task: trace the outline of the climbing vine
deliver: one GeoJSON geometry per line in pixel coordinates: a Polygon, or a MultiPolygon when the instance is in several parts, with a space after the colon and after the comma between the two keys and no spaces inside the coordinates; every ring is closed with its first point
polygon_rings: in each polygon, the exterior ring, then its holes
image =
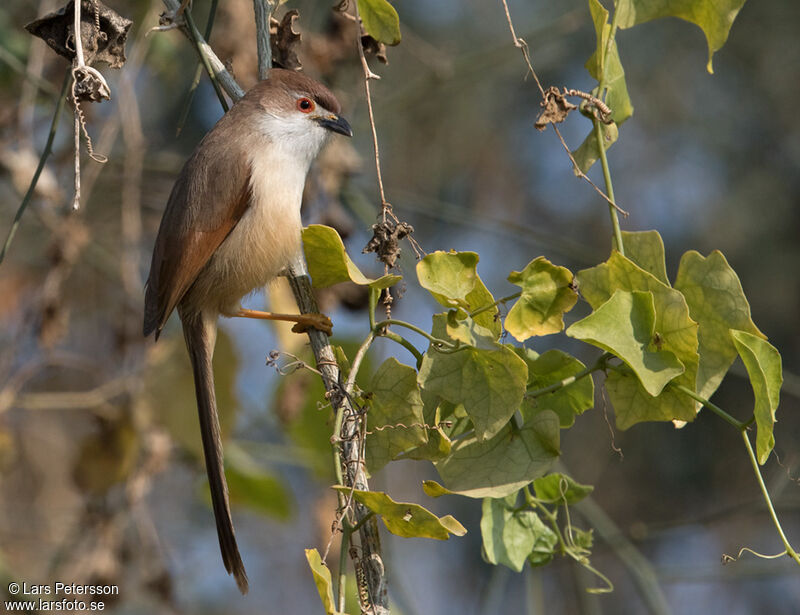
{"type": "MultiPolygon", "coordinates": [[[[618,30],[670,15],[698,25],[707,37],[709,52],[707,68],[711,73],[713,53],[722,47],[743,0],[701,4],[690,12],[683,2],[616,1],[612,13],[597,0],[588,0],[588,15],[595,27],[597,46],[585,67],[598,84],[589,94],[572,89],[544,88],[534,70],[528,43],[517,36],[507,2],[500,0],[515,46],[523,51],[524,60],[542,96],[538,130],[553,126],[578,176],[592,183],[585,174],[596,161],[602,165],[605,191],[592,184],[608,204],[613,248],[606,262],[574,273],[540,255],[510,271],[507,280],[522,290],[497,300],[478,273],[479,255],[473,252],[432,252],[418,261],[415,277],[389,274],[370,280],[353,264],[335,230],[314,224],[304,230],[305,254],[315,287],[322,288],[348,280],[370,288],[369,332],[353,358],[346,389],[363,409],[364,459],[371,473],[398,459],[429,460],[441,479],[421,485],[429,497],[453,494],[482,500],[481,529],[484,560],[520,571],[526,565],[541,566],[562,555],[571,558],[598,576],[593,592],[613,591],[613,583],[591,564],[593,529],[573,526],[569,508],[589,495],[593,487],[578,483],[559,468],[560,434],[595,405],[595,386],[602,386],[613,407],[619,430],[647,421],[673,421],[679,426],[694,420],[700,411],[710,411],[739,432],[785,554],[800,564],[800,558],[784,533],[758,468],[769,459],[782,379],[781,357],[753,321],[740,280],[721,252],[685,252],[674,280],[667,278],[664,243],[657,231],[624,232],[618,216],[628,214],[615,200],[607,151],[619,138],[621,125],[634,114],[615,37],[618,30]],[[401,281],[427,290],[442,308],[426,325],[389,318],[380,320],[376,313],[379,293],[401,281]],[[736,358],[741,357],[750,379],[755,401],[751,419],[740,422],[710,400],[736,358]],[[537,352],[538,337],[563,335],[597,348],[597,359],[588,365],[560,349],[537,352]],[[379,336],[398,342],[398,357],[387,358],[361,386],[354,385],[364,357],[379,336]],[[571,152],[557,128],[576,109],[592,123],[584,142],[571,152]],[[592,312],[565,329],[563,316],[582,300],[592,312]],[[410,331],[427,340],[427,347],[417,347],[406,335],[410,331]],[[569,103],[567,97],[579,97],[580,105],[569,103]]],[[[392,534],[443,539],[466,531],[451,515],[439,518],[416,504],[396,502],[386,493],[353,490],[337,486],[372,511],[392,534]]],[[[364,29],[379,41],[394,44],[401,40],[395,10],[384,0],[358,0],[364,29]]],[[[327,612],[331,612],[319,560],[309,556],[327,612]]]]}

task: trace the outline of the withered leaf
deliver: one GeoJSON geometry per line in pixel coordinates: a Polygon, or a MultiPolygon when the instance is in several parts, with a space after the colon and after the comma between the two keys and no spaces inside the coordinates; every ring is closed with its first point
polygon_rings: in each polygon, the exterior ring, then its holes
{"type": "Polygon", "coordinates": [[[397,259],[401,252],[399,244],[402,239],[412,234],[414,230],[412,226],[404,222],[395,223],[389,220],[385,222],[377,223],[372,226],[373,236],[363,250],[363,253],[375,252],[379,260],[391,268],[395,266],[397,259]]]}
{"type": "MultiPolygon", "coordinates": [[[[129,30],[133,23],[105,5],[99,0],[82,0],[81,9],[81,38],[85,60],[88,65],[98,62],[103,62],[114,68],[121,68],[126,60],[124,48],[129,30]],[[100,27],[98,32],[95,22],[97,17],[100,27]]],[[[70,0],[66,5],[57,10],[29,23],[25,27],[29,33],[42,39],[58,54],[72,61],[75,56],[74,31],[73,24],[74,2],[70,0]]]]}
{"type": "Polygon", "coordinates": [[[540,105],[543,109],[536,121],[535,126],[537,130],[544,130],[548,124],[560,123],[564,121],[572,110],[576,109],[577,106],[569,102],[557,87],[550,87],[545,92],[544,99],[540,105]]]}
{"type": "Polygon", "coordinates": [[[388,64],[388,58],[386,54],[386,45],[383,43],[378,41],[368,34],[363,34],[361,40],[364,51],[366,55],[374,55],[382,64],[388,64]]]}
{"type": "Polygon", "coordinates": [[[285,13],[280,22],[274,18],[270,18],[270,39],[273,64],[284,69],[295,70],[300,70],[302,65],[298,57],[297,50],[301,40],[301,34],[294,31],[295,20],[299,17],[299,12],[294,8],[285,13]]]}

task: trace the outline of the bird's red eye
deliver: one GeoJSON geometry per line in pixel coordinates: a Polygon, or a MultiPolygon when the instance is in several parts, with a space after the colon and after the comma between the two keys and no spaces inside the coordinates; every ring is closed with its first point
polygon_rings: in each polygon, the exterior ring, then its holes
{"type": "Polygon", "coordinates": [[[308,98],[303,97],[297,100],[297,106],[298,110],[304,113],[309,113],[313,111],[315,107],[314,102],[308,98]]]}

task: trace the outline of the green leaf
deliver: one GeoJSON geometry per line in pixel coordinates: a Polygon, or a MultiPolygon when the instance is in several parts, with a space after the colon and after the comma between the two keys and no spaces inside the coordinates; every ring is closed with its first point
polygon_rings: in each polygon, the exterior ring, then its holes
{"type": "Polygon", "coordinates": [[[392,46],[399,44],[401,40],[401,36],[398,13],[387,0],[357,0],[359,14],[365,31],[373,38],[379,42],[392,46]]]}
{"type": "MultiPolygon", "coordinates": [[[[424,356],[418,375],[418,382],[426,393],[436,395],[454,404],[462,404],[474,424],[478,438],[484,440],[497,434],[519,408],[525,391],[528,373],[526,363],[507,347],[491,342],[490,346],[480,348],[465,346],[454,352],[441,352],[431,347],[424,356]]],[[[482,329],[476,325],[465,324],[455,327],[447,320],[455,334],[469,338],[482,329]]],[[[445,320],[443,315],[435,315],[434,320],[434,334],[442,338],[445,320]]],[[[483,337],[481,343],[488,341],[483,337]]]]}
{"type": "Polygon", "coordinates": [[[457,310],[450,310],[444,319],[439,315],[434,315],[432,333],[435,337],[444,338],[460,342],[478,349],[493,350],[503,347],[497,341],[492,331],[479,325],[469,317],[459,318],[457,310]]]}
{"type": "Polygon", "coordinates": [[[596,50],[586,63],[585,67],[593,78],[603,83],[607,90],[605,101],[612,111],[612,119],[617,125],[621,124],[633,114],[633,109],[627,89],[624,72],[615,40],[608,46],[611,27],[608,23],[609,13],[598,0],[589,0],[589,5],[597,38],[596,50]]]}
{"type": "MultiPolygon", "coordinates": [[[[694,390],[697,376],[698,360],[697,323],[689,317],[689,309],[683,294],[669,286],[625,257],[614,251],[607,262],[590,269],[579,272],[577,276],[583,297],[596,309],[610,298],[616,290],[632,291],[648,291],[652,293],[655,310],[654,331],[660,335],[655,346],[673,353],[686,369],[674,382],[694,390]]],[[[665,388],[658,397],[654,397],[646,391],[635,374],[625,366],[609,371],[606,386],[615,409],[618,428],[625,429],[641,421],[668,420],[676,419],[690,421],[694,419],[698,406],[693,399],[671,387],[665,388]]]]}
{"type": "MultiPolygon", "coordinates": [[[[451,514],[440,518],[418,504],[402,502],[396,502],[389,496],[382,492],[354,490],[353,495],[354,499],[376,514],[380,516],[389,531],[394,534],[405,538],[414,537],[431,538],[441,540],[447,540],[451,534],[462,537],[467,531],[451,514]]],[[[333,487],[342,493],[349,494],[351,489],[344,486],[333,487]]]]}
{"type": "Polygon", "coordinates": [[[709,49],[707,68],[709,73],[713,73],[712,64],[712,57],[725,43],[733,23],[746,0],[620,0],[617,2],[618,26],[623,29],[652,20],[664,17],[676,17],[697,25],[702,29],[706,37],[709,49]]]}
{"type": "Polygon", "coordinates": [[[337,615],[332,589],[332,579],[330,571],[326,565],[322,562],[321,557],[317,549],[305,549],[305,554],[324,608],[327,615],[337,615]]]}
{"type": "Polygon", "coordinates": [[[368,285],[379,290],[390,287],[400,281],[403,277],[396,275],[388,274],[376,279],[366,277],[352,261],[346,252],[343,242],[335,229],[322,225],[310,225],[302,230],[303,247],[310,274],[315,288],[323,288],[346,281],[351,281],[359,285],[368,285]]]}
{"type": "Polygon", "coordinates": [[[367,420],[369,434],[366,440],[366,455],[367,465],[371,472],[375,472],[402,453],[408,450],[427,443],[428,439],[423,416],[423,405],[417,381],[417,371],[411,367],[402,364],[393,358],[389,358],[379,367],[372,380],[370,390],[372,394],[367,420]]]}
{"type": "Polygon", "coordinates": [[[474,498],[503,497],[515,492],[546,472],[558,456],[560,431],[558,417],[552,411],[544,411],[534,416],[519,429],[507,425],[492,439],[482,442],[475,436],[463,438],[454,442],[451,453],[444,459],[434,463],[449,492],[474,498]]]}
{"type": "Polygon", "coordinates": [[[666,285],[670,285],[666,271],[664,243],[657,230],[632,232],[622,231],[623,242],[625,250],[625,256],[642,269],[650,273],[666,285]]]}
{"type": "Polygon", "coordinates": [[[555,532],[542,521],[537,515],[533,527],[535,539],[533,548],[528,558],[528,562],[534,567],[545,565],[553,559],[558,542],[558,538],[555,532]]]}
{"type": "Polygon", "coordinates": [[[571,506],[581,500],[592,492],[594,487],[590,485],[585,485],[578,483],[568,476],[560,473],[553,473],[537,479],[533,481],[533,485],[536,498],[544,502],[554,504],[560,504],[565,502],[571,506]]]}
{"type": "Polygon", "coordinates": [[[591,549],[594,543],[593,536],[593,529],[585,530],[580,529],[574,526],[571,527],[572,533],[572,539],[575,545],[579,548],[588,551],[591,549]]]}
{"type": "Polygon", "coordinates": [[[730,334],[748,373],[755,398],[754,415],[757,427],[756,450],[759,463],[763,465],[767,460],[775,444],[773,431],[776,411],[779,404],[780,390],[783,381],[781,356],[776,348],[760,337],[744,331],[731,330],[730,334]]]}
{"type": "MultiPolygon", "coordinates": [[[[479,277],[477,277],[474,288],[466,295],[466,302],[470,307],[470,312],[491,304],[491,308],[477,314],[473,318],[474,322],[483,327],[491,331],[495,340],[499,339],[502,332],[502,323],[498,317],[499,311],[498,307],[494,305],[495,301],[493,296],[479,277]]],[[[462,309],[461,314],[464,313],[462,309]]]]}
{"type": "Polygon", "coordinates": [[[435,461],[443,458],[451,452],[452,443],[441,427],[437,426],[428,432],[428,440],[426,444],[417,447],[406,452],[402,457],[406,459],[424,460],[435,461]]]}
{"type": "Polygon", "coordinates": [[[729,333],[730,329],[744,331],[765,339],[751,319],[750,307],[738,277],[720,252],[714,251],[706,258],[693,250],[683,254],[674,287],[683,293],[686,299],[692,319],[699,323],[698,337],[700,354],[696,389],[699,395],[709,400],[718,387],[737,355],[737,351],[729,333]]]}
{"type": "Polygon", "coordinates": [[[231,502],[238,505],[246,506],[255,512],[285,520],[289,519],[292,512],[291,497],[283,483],[271,473],[266,470],[240,447],[231,442],[226,446],[225,455],[225,472],[231,502]]]}
{"type": "MultiPolygon", "coordinates": [[[[593,407],[594,403],[594,382],[590,375],[551,392],[532,399],[526,399],[521,409],[523,417],[527,420],[533,413],[546,409],[554,411],[559,417],[561,428],[568,428],[574,424],[576,416],[593,407]]],[[[557,349],[551,349],[534,359],[526,358],[529,376],[528,383],[528,391],[541,389],[559,382],[584,370],[586,366],[577,359],[557,349]]]]}
{"type": "Polygon", "coordinates": [[[469,313],[488,306],[492,306],[477,314],[474,319],[476,323],[491,331],[496,341],[502,333],[501,321],[497,317],[499,312],[492,295],[478,275],[476,269],[479,258],[475,252],[446,252],[438,251],[426,256],[417,264],[417,274],[420,285],[428,290],[441,305],[458,309],[457,318],[462,320],[469,313]]]}
{"type": "Polygon", "coordinates": [[[573,287],[573,275],[567,268],[555,266],[542,256],[531,261],[521,272],[514,271],[508,276],[508,281],[522,288],[522,296],[512,307],[505,320],[505,328],[519,341],[523,341],[535,335],[546,335],[559,332],[564,329],[563,314],[571,310],[577,301],[577,294],[573,287]]]}
{"type": "Polygon", "coordinates": [[[510,498],[498,499],[484,498],[482,508],[482,517],[480,523],[482,538],[483,553],[486,560],[495,565],[502,564],[517,572],[521,572],[528,557],[534,551],[534,546],[538,546],[540,553],[549,547],[551,558],[558,539],[554,532],[542,522],[536,513],[530,510],[514,510],[515,495],[510,498]]]}
{"type": "MultiPolygon", "coordinates": [[[[600,159],[600,152],[597,144],[596,133],[593,128],[578,148],[572,152],[579,169],[584,173],[588,172],[592,165],[600,159]]],[[[618,129],[617,124],[601,124],[600,126],[604,141],[604,148],[606,151],[615,143],[618,138],[618,129]]],[[[577,170],[574,175],[578,175],[577,170]]]]}
{"type": "Polygon", "coordinates": [[[437,251],[426,256],[418,263],[416,269],[420,285],[431,293],[438,303],[447,307],[459,307],[469,311],[480,306],[471,306],[467,300],[467,296],[474,290],[478,279],[476,269],[479,258],[478,254],[471,252],[449,252],[437,251]]]}
{"type": "Polygon", "coordinates": [[[636,291],[630,292],[617,290],[610,299],[585,318],[573,324],[567,331],[567,335],[602,348],[623,360],[636,374],[647,392],[653,396],[659,395],[668,382],[684,372],[684,367],[673,352],[657,348],[660,343],[655,336],[655,309],[653,293],[648,291],[636,291]]]}

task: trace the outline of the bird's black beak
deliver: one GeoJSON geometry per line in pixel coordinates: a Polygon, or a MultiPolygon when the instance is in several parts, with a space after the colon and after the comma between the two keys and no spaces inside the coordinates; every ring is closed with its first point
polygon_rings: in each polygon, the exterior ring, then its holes
{"type": "Polygon", "coordinates": [[[327,129],[351,138],[353,133],[348,121],[342,117],[331,114],[333,115],[324,116],[316,118],[320,125],[327,129]]]}

